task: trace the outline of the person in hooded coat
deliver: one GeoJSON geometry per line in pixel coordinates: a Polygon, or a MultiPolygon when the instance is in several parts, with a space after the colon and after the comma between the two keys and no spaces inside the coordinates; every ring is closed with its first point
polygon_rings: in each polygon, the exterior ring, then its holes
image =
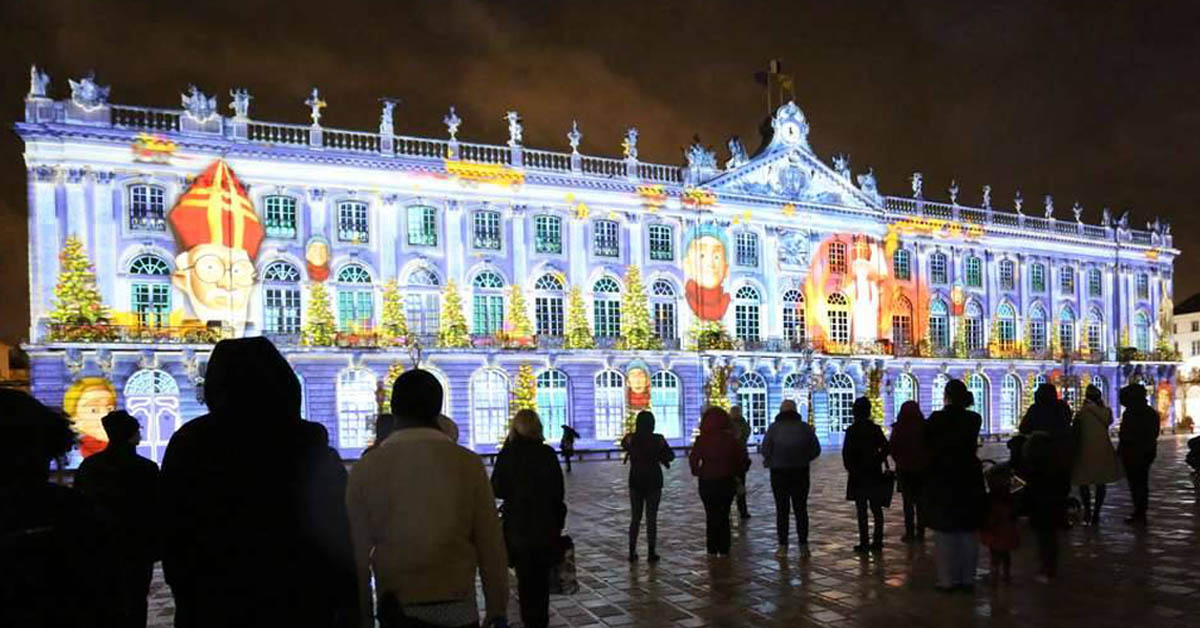
{"type": "Polygon", "coordinates": [[[777,555],[783,556],[787,554],[789,530],[789,509],[794,511],[796,519],[796,534],[801,557],[808,557],[808,501],[810,486],[810,464],[820,455],[821,449],[818,438],[813,428],[801,418],[793,401],[785,400],[781,405],[779,413],[765,434],[761,448],[764,466],[770,470],[770,480],[776,511],[777,555]]]}
{"type": "Polygon", "coordinates": [[[978,553],[977,531],[986,518],[986,493],[981,461],[977,457],[978,440],[983,418],[968,408],[974,405],[974,397],[960,379],[950,379],[944,389],[944,407],[930,414],[925,426],[925,441],[931,462],[925,477],[924,494],[926,523],[934,532],[934,553],[937,589],[945,591],[973,589],[978,553]]]}
{"type": "Polygon", "coordinates": [[[877,552],[882,550],[883,528],[883,505],[880,499],[879,490],[884,481],[883,468],[889,452],[889,444],[881,428],[871,420],[871,401],[864,396],[855,400],[852,410],[854,421],[846,430],[842,453],[844,467],[848,473],[846,499],[855,503],[859,537],[859,544],[852,549],[857,553],[877,552]],[[869,541],[867,516],[868,506],[874,521],[873,534],[869,541]]]}
{"type": "Polygon", "coordinates": [[[621,447],[626,452],[630,466],[629,477],[629,486],[632,516],[629,531],[629,561],[637,561],[637,540],[643,513],[645,513],[649,563],[657,562],[660,558],[656,551],[657,531],[657,514],[663,486],[662,469],[669,466],[676,456],[663,436],[654,432],[655,418],[652,412],[643,409],[636,416],[635,431],[622,439],[621,447]]]}
{"type": "Polygon", "coordinates": [[[353,626],[358,624],[355,572],[344,496],[348,476],[336,453],[327,446],[319,431],[300,419],[300,385],[289,364],[266,338],[256,337],[219,341],[212,353],[206,373],[204,394],[209,413],[185,423],[171,438],[163,459],[161,479],[165,539],[163,570],[176,602],[175,625],[182,628],[218,626],[279,625],[306,627],[353,626]]]}
{"type": "Polygon", "coordinates": [[[575,441],[580,438],[580,433],[570,426],[564,423],[562,426],[562,435],[560,441],[560,449],[565,465],[566,472],[570,473],[572,469],[572,459],[575,453],[575,441]]]}
{"type": "Polygon", "coordinates": [[[702,415],[699,434],[689,455],[689,461],[692,474],[698,478],[699,492],[705,508],[707,553],[711,556],[728,556],[731,546],[731,534],[730,513],[736,491],[737,476],[749,468],[750,460],[746,449],[732,431],[730,416],[723,408],[709,407],[702,415]]]}
{"type": "Polygon", "coordinates": [[[899,488],[902,495],[905,532],[901,540],[905,542],[923,540],[925,536],[925,523],[919,506],[923,490],[925,475],[930,463],[930,458],[925,437],[925,418],[917,402],[910,400],[903,403],[893,424],[889,442],[891,455],[896,465],[899,488]]]}
{"type": "Polygon", "coordinates": [[[1086,387],[1084,403],[1076,414],[1072,425],[1075,443],[1075,454],[1072,472],[1072,484],[1078,486],[1083,509],[1083,520],[1085,525],[1100,525],[1100,513],[1107,491],[1107,485],[1120,479],[1120,470],[1112,443],[1109,436],[1109,430],[1113,422],[1112,411],[1104,404],[1102,392],[1095,386],[1090,385],[1086,387]],[[1094,486],[1094,503],[1092,498],[1094,486]]]}
{"type": "Polygon", "coordinates": [[[1041,565],[1037,579],[1044,582],[1057,574],[1059,532],[1065,521],[1066,505],[1071,483],[1073,440],[1070,425],[1070,407],[1058,398],[1056,389],[1052,384],[1043,383],[1035,390],[1034,404],[1027,411],[1019,427],[1019,432],[1027,437],[1022,454],[1023,475],[1027,482],[1026,492],[1030,514],[1030,522],[1037,538],[1041,565]]]}
{"type": "Polygon", "coordinates": [[[1142,525],[1146,523],[1149,495],[1149,470],[1155,459],[1160,426],[1160,416],[1149,404],[1146,398],[1146,390],[1141,384],[1130,384],[1121,389],[1119,395],[1120,402],[1125,408],[1120,426],[1117,452],[1125,468],[1134,508],[1132,515],[1125,522],[1132,525],[1142,525]]]}

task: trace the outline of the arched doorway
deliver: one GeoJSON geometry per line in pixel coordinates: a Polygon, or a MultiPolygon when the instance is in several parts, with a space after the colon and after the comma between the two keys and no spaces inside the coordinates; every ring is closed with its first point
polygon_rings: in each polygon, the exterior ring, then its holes
{"type": "Polygon", "coordinates": [[[172,376],[164,371],[156,369],[144,369],[136,372],[127,380],[124,393],[126,410],[141,422],[143,437],[138,446],[142,453],[155,462],[160,462],[170,438],[181,423],[178,385],[172,376]]]}

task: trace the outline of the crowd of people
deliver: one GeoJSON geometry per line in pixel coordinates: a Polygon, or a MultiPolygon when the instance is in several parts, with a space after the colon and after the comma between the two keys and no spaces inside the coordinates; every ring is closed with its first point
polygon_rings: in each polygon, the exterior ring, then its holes
{"type": "MultiPolygon", "coordinates": [[[[50,481],[49,465],[75,445],[68,420],[23,393],[0,389],[0,531],[5,569],[0,570],[0,626],[146,626],[148,587],[157,560],[175,601],[175,625],[182,627],[271,625],[342,627],[480,626],[475,577],[482,581],[484,626],[507,626],[510,567],[515,572],[522,625],[547,627],[553,575],[572,543],[564,534],[567,510],[560,453],[569,464],[576,432],[567,428],[561,453],[548,446],[536,411],[519,410],[489,476],[481,457],[458,445],[456,424],[440,414],[444,392],[434,375],[416,368],[398,376],[391,392],[392,414],[378,416],[375,443],[347,470],[320,424],[301,419],[298,381],[284,357],[264,338],[220,341],[210,357],[203,394],[209,413],[185,423],[171,439],[160,468],[136,453],[138,420],[121,410],[103,418],[110,445],[81,464],[72,488],[50,481]]],[[[847,496],[857,514],[859,554],[882,551],[885,513],[897,484],[903,500],[904,542],[919,543],[932,530],[937,588],[949,591],[973,588],[980,541],[989,549],[993,581],[1009,580],[1012,551],[1020,542],[1016,517],[1027,513],[1039,547],[1039,579],[1054,578],[1071,487],[1078,487],[1084,525],[1100,526],[1107,484],[1126,476],[1135,506],[1129,524],[1146,524],[1149,468],[1155,457],[1159,420],[1140,384],[1119,391],[1124,411],[1115,450],[1108,435],[1115,418],[1097,388],[1088,386],[1084,402],[1075,415],[1050,384],[1040,385],[1012,443],[1010,461],[989,466],[977,456],[982,420],[963,381],[949,380],[941,407],[925,418],[916,402],[903,403],[887,436],[873,419],[870,399],[857,399],[842,448],[847,496]]],[[[747,519],[748,427],[739,409],[705,408],[688,460],[705,513],[707,553],[716,561],[731,554],[733,505],[747,519]]],[[[810,467],[822,450],[816,432],[786,400],[759,444],[775,504],[778,556],[789,554],[791,517],[801,558],[808,556],[810,467]]],[[[676,456],[647,410],[620,444],[627,456],[630,506],[629,561],[639,561],[638,540],[644,519],[647,562],[659,562],[657,519],[666,469],[676,456]]]]}

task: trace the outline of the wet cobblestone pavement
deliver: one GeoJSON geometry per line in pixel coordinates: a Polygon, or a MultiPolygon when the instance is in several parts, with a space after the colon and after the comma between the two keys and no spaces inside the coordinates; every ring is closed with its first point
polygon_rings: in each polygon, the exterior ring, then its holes
{"type": "MultiPolygon", "coordinates": [[[[932,542],[911,546],[899,542],[903,530],[899,499],[886,513],[885,550],[879,555],[859,558],[850,549],[857,542],[852,504],[844,501],[844,477],[838,451],[826,451],[813,468],[811,501],[810,559],[801,559],[794,548],[786,558],[775,557],[774,511],[767,475],[758,458],[748,480],[752,518],[735,526],[731,557],[711,562],[705,553],[703,511],[685,461],[677,460],[667,475],[659,521],[659,564],[650,566],[643,560],[633,565],[626,561],[629,508],[625,480],[626,468],[616,461],[578,462],[567,479],[570,533],[576,541],[580,593],[552,598],[552,626],[955,626],[1153,626],[1157,628],[1200,626],[1200,505],[1184,464],[1185,438],[1175,437],[1160,441],[1159,457],[1152,471],[1151,524],[1142,532],[1121,523],[1131,506],[1124,482],[1110,488],[1101,527],[1079,527],[1065,532],[1060,575],[1052,584],[1039,584],[1032,579],[1036,561],[1032,533],[1022,528],[1022,547],[1014,554],[1013,584],[994,587],[986,582],[987,558],[981,550],[979,585],[974,593],[943,594],[933,591],[932,542]]],[[[173,611],[170,595],[157,572],[151,594],[151,626],[171,626],[173,611]]],[[[989,444],[984,456],[1007,457],[1002,446],[989,444]]],[[[510,604],[510,619],[519,626],[515,599],[510,604]]]]}

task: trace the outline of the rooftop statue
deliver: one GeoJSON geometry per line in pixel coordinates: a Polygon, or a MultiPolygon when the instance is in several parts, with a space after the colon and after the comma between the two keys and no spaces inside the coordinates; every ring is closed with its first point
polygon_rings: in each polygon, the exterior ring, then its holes
{"type": "Polygon", "coordinates": [[[398,101],[388,98],[383,98],[379,100],[382,104],[379,132],[382,135],[389,136],[394,135],[394,110],[398,101]]]}
{"type": "Polygon", "coordinates": [[[877,182],[872,168],[869,166],[866,172],[857,176],[857,181],[860,189],[864,192],[874,197],[878,196],[877,182]]]}
{"type": "Polygon", "coordinates": [[[327,106],[327,103],[320,98],[318,88],[313,87],[310,96],[304,104],[310,107],[311,111],[310,116],[314,127],[319,125],[319,121],[322,115],[321,110],[327,106]]]}
{"type": "Polygon", "coordinates": [[[456,114],[455,106],[451,106],[447,115],[443,117],[443,122],[447,127],[451,141],[457,141],[456,135],[463,120],[456,114]]]}
{"type": "Polygon", "coordinates": [[[698,135],[694,135],[692,145],[686,150],[685,154],[689,168],[694,169],[715,169],[717,168],[715,151],[710,150],[703,146],[698,135]]]}
{"type": "Polygon", "coordinates": [[[247,119],[250,102],[252,97],[246,89],[242,88],[230,90],[231,101],[228,107],[234,111],[236,119],[243,120],[247,119]]]}
{"type": "Polygon", "coordinates": [[[1018,189],[1015,194],[1014,201],[1014,206],[1016,214],[1022,214],[1023,198],[1021,191],[1018,189]]]}
{"type": "Polygon", "coordinates": [[[738,136],[732,136],[728,141],[728,146],[731,157],[726,163],[726,169],[731,170],[746,164],[749,160],[746,149],[738,136]]]}
{"type": "Polygon", "coordinates": [[[508,111],[504,118],[508,123],[509,138],[507,145],[511,147],[517,147],[521,145],[523,141],[523,129],[518,112],[514,111],[508,111]]]}
{"type": "Polygon", "coordinates": [[[845,179],[850,180],[851,178],[850,163],[849,156],[845,154],[838,154],[833,157],[833,166],[836,172],[845,179]]]}
{"type": "Polygon", "coordinates": [[[639,132],[636,127],[631,127],[626,131],[626,136],[622,143],[623,155],[626,159],[635,160],[638,158],[638,151],[637,144],[639,132]]]}
{"type": "Polygon", "coordinates": [[[985,209],[991,209],[991,186],[985,184],[982,188],[982,207],[985,209]]]}
{"type": "Polygon", "coordinates": [[[1048,194],[1044,198],[1044,212],[1045,218],[1049,219],[1053,217],[1054,205],[1052,196],[1048,194]]]}
{"type": "Polygon", "coordinates": [[[1083,208],[1077,200],[1073,205],[1072,209],[1076,222],[1082,222],[1082,216],[1083,208]]]}
{"type": "Polygon", "coordinates": [[[28,97],[33,98],[44,98],[47,94],[47,90],[50,80],[49,76],[45,72],[39,71],[35,65],[30,65],[30,83],[28,97]]]}
{"type": "Polygon", "coordinates": [[[578,149],[583,135],[578,126],[577,121],[573,120],[571,131],[566,135],[573,154],[578,154],[578,149]]]}
{"type": "Polygon", "coordinates": [[[194,85],[189,85],[187,93],[181,95],[181,103],[188,116],[197,122],[206,122],[216,115],[217,106],[215,97],[206,95],[202,92],[194,85]]]}
{"type": "Polygon", "coordinates": [[[1112,217],[1110,208],[1104,207],[1102,210],[1101,226],[1108,227],[1112,225],[1112,217]]]}
{"type": "Polygon", "coordinates": [[[951,204],[957,205],[957,198],[959,190],[956,180],[952,180],[950,186],[948,189],[951,204]]]}
{"type": "Polygon", "coordinates": [[[1116,223],[1117,227],[1122,230],[1128,230],[1130,215],[1130,210],[1126,210],[1121,212],[1117,218],[1116,223]]]}
{"type": "Polygon", "coordinates": [[[90,72],[87,76],[77,81],[69,78],[69,82],[72,92],[71,99],[76,105],[85,109],[94,109],[106,105],[110,90],[110,86],[99,86],[95,81],[94,72],[90,72]]]}
{"type": "Polygon", "coordinates": [[[923,198],[923,176],[921,172],[914,172],[910,179],[913,198],[918,199],[923,198]]]}

